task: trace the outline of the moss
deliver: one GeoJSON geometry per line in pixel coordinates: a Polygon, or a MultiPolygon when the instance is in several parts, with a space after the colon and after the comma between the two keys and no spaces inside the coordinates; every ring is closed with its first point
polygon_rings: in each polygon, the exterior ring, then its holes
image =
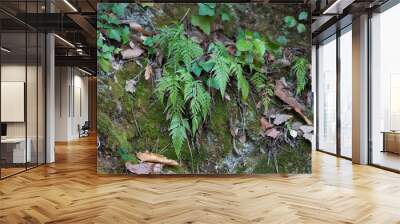
{"type": "Polygon", "coordinates": [[[229,124],[230,116],[234,118],[237,114],[234,110],[235,104],[231,101],[225,102],[218,98],[213,109],[209,123],[209,128],[212,133],[211,140],[214,141],[215,147],[220,149],[220,152],[217,152],[223,157],[231,152],[233,148],[232,139],[230,132],[230,128],[229,124]]]}
{"type": "MultiPolygon", "coordinates": [[[[276,159],[278,168],[280,173],[311,173],[311,146],[309,142],[301,138],[293,149],[288,145],[284,145],[280,151],[276,155],[276,159]]],[[[275,173],[277,172],[275,164],[275,158],[269,158],[265,155],[260,159],[255,167],[254,173],[275,173]]]]}
{"type": "Polygon", "coordinates": [[[98,129],[99,135],[103,136],[107,136],[107,139],[108,143],[107,148],[111,148],[115,151],[117,149],[121,147],[123,148],[130,149],[132,148],[128,141],[129,131],[126,130],[121,128],[111,121],[110,117],[106,114],[102,112],[99,112],[97,121],[98,123],[98,129]]]}

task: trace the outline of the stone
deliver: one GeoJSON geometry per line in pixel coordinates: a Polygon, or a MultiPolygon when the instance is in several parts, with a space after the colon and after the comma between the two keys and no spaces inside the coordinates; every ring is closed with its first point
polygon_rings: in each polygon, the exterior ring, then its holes
{"type": "Polygon", "coordinates": [[[277,114],[275,117],[275,119],[273,123],[276,125],[280,125],[286,122],[293,117],[292,115],[282,114],[277,114]]]}
{"type": "Polygon", "coordinates": [[[133,79],[129,80],[127,80],[125,86],[125,90],[130,93],[132,93],[132,94],[136,92],[136,89],[137,81],[133,79]]]}

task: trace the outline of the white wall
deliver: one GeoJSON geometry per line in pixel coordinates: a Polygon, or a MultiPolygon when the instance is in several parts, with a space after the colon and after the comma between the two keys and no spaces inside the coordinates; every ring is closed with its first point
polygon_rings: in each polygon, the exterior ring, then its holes
{"type": "Polygon", "coordinates": [[[70,141],[79,138],[78,125],[83,125],[85,121],[88,121],[88,78],[81,72],[78,69],[70,67],[56,67],[56,80],[55,87],[56,85],[55,98],[55,141],[70,141]]]}

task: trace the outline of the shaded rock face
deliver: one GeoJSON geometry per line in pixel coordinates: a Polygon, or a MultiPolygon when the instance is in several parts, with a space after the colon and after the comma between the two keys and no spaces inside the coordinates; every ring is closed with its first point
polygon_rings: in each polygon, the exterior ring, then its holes
{"type": "MultiPolygon", "coordinates": [[[[261,127],[260,120],[266,112],[256,106],[259,100],[256,95],[246,103],[242,103],[238,92],[228,92],[230,99],[223,99],[217,91],[210,93],[214,95],[210,115],[203,126],[192,140],[194,148],[183,145],[180,160],[176,155],[169,134],[169,123],[166,119],[164,113],[165,109],[155,95],[154,91],[156,83],[155,79],[145,80],[143,72],[146,65],[145,59],[141,58],[135,61],[126,62],[121,69],[113,73],[101,73],[98,77],[98,133],[99,137],[98,158],[98,173],[127,173],[124,160],[121,155],[120,150],[126,150],[128,155],[146,151],[155,152],[179,162],[180,166],[176,168],[169,168],[162,173],[179,174],[191,173],[198,174],[229,174],[276,173],[280,172],[291,173],[311,173],[311,144],[301,137],[290,137],[290,131],[283,125],[293,121],[297,130],[305,123],[294,113],[286,112],[286,107],[277,105],[282,102],[276,99],[270,111],[279,112],[286,115],[273,125],[282,125],[276,129],[280,134],[275,138],[267,137],[261,127]]],[[[241,23],[249,24],[248,28],[258,31],[265,35],[277,36],[280,31],[274,24],[281,21],[285,14],[294,15],[301,7],[291,9],[286,6],[278,6],[266,7],[262,4],[243,4],[238,12],[244,15],[250,11],[261,16],[254,18],[245,16],[241,23]]],[[[154,27],[172,23],[185,14],[186,8],[164,4],[156,4],[154,9],[140,13],[133,10],[127,15],[127,19],[137,20],[146,30],[152,30],[154,27]]],[[[310,48],[308,37],[299,36],[290,40],[288,44],[294,43],[299,44],[306,49],[310,48]]],[[[231,28],[226,27],[226,33],[231,28]]],[[[306,108],[312,108],[307,103],[306,108]]],[[[232,23],[233,27],[239,25],[232,23]]],[[[312,131],[307,129],[308,133],[312,131]]]]}

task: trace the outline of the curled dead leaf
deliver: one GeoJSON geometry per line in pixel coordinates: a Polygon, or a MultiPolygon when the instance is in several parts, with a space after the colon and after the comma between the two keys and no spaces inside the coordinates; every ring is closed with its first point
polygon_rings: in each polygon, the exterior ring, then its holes
{"type": "Polygon", "coordinates": [[[304,106],[298,102],[297,101],[294,97],[291,96],[290,92],[286,89],[282,80],[278,80],[276,81],[275,90],[275,95],[284,102],[293,108],[293,110],[297,112],[305,121],[308,125],[312,125],[312,123],[303,112],[304,110],[305,112],[305,106],[304,106]]]}
{"type": "Polygon", "coordinates": [[[137,46],[134,47],[136,48],[130,49],[126,49],[121,51],[122,58],[125,59],[130,59],[138,57],[144,53],[144,50],[137,46]]]}
{"type": "Polygon", "coordinates": [[[133,21],[130,21],[129,23],[129,27],[133,30],[137,31],[138,32],[143,32],[144,29],[143,28],[141,25],[133,21]]]}
{"type": "Polygon", "coordinates": [[[144,152],[139,152],[136,154],[138,159],[142,162],[145,162],[158,163],[170,166],[178,166],[179,164],[174,160],[169,159],[162,155],[156,153],[144,152]]]}
{"type": "Polygon", "coordinates": [[[160,174],[162,171],[164,164],[154,163],[150,163],[144,162],[137,164],[131,164],[130,162],[126,162],[125,165],[126,169],[132,173],[137,174],[160,174]]]}
{"type": "Polygon", "coordinates": [[[267,121],[263,116],[260,120],[262,130],[264,131],[273,127],[273,125],[267,121]]]}
{"type": "Polygon", "coordinates": [[[280,131],[276,130],[276,128],[272,128],[268,130],[267,130],[265,134],[267,134],[265,135],[274,139],[278,137],[281,133],[280,131]]]}
{"type": "Polygon", "coordinates": [[[149,63],[146,67],[145,72],[145,80],[149,80],[151,77],[153,73],[153,72],[152,68],[150,64],[149,63]]]}

